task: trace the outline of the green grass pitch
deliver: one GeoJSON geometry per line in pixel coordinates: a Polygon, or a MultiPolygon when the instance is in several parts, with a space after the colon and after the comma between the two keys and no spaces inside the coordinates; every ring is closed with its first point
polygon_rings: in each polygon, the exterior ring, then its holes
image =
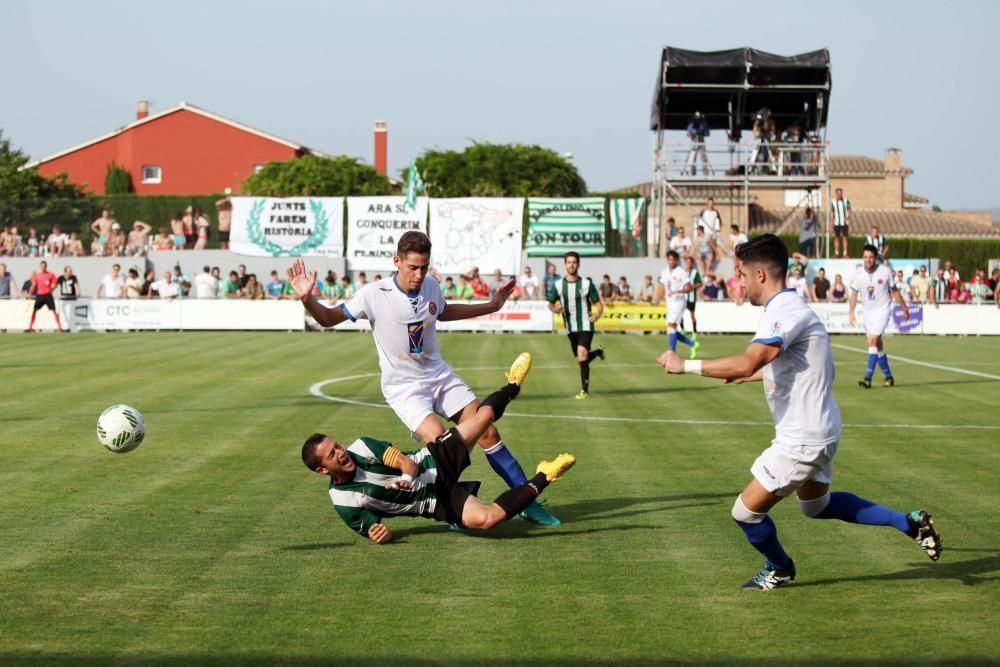
{"type": "MultiPolygon", "coordinates": [[[[1000,661],[1000,483],[1000,339],[890,337],[886,344],[898,383],[894,389],[856,387],[865,362],[862,337],[836,337],[837,387],[845,424],[834,485],[901,510],[925,507],[934,513],[946,547],[940,562],[931,563],[916,545],[893,530],[806,519],[792,500],[771,513],[800,574],[795,584],[767,594],[738,590],[761,563],[730,518],[730,507],[774,429],[759,384],[732,387],[700,377],[667,377],[653,361],[666,343],[665,336],[599,335],[609,361],[593,363],[591,400],[575,401],[579,378],[564,335],[440,335],[445,356],[480,396],[502,384],[505,367],[524,349],[535,355],[525,392],[497,426],[526,469],[562,450],[577,454],[578,466],[544,493],[551,511],[565,522],[559,528],[541,528],[515,520],[488,534],[458,534],[424,518],[391,520],[398,542],[381,547],[358,538],[338,520],[325,493],[325,481],[300,464],[299,443],[316,430],[348,443],[360,434],[390,439],[406,450],[416,447],[379,392],[376,352],[368,334],[246,333],[147,333],[0,336],[0,665],[69,663],[130,665],[325,664],[798,664],[995,663],[1000,661]],[[135,405],[146,416],[147,440],[134,452],[117,456],[99,446],[94,430],[98,413],[116,401],[135,405]],[[320,390],[346,403],[310,395],[311,385],[335,378],[320,390]]],[[[483,496],[491,499],[504,487],[477,452],[465,479],[484,479],[483,496]]],[[[703,357],[741,352],[749,337],[704,336],[703,357]]]]}

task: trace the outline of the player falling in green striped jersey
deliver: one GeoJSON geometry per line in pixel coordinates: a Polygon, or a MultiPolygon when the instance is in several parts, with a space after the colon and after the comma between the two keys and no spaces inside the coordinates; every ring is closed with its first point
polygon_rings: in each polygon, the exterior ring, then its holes
{"type": "Polygon", "coordinates": [[[586,399],[589,395],[589,384],[590,362],[597,357],[604,361],[605,355],[602,347],[591,351],[595,323],[603,313],[604,304],[592,280],[579,277],[580,255],[570,250],[564,257],[566,275],[553,283],[546,295],[552,312],[562,314],[566,327],[571,349],[579,364],[581,381],[581,391],[576,395],[576,399],[586,399]]]}
{"type": "Polygon", "coordinates": [[[515,361],[507,375],[509,383],[484,399],[473,417],[463,420],[422,449],[412,452],[401,452],[389,442],[362,436],[346,449],[324,434],[313,434],[302,446],[302,460],[308,468],[330,478],[329,495],[339,516],[355,532],[379,544],[390,542],[394,535],[381,519],[393,516],[424,516],[465,528],[487,530],[521,513],[550,483],[558,479],[575,464],[575,456],[560,453],[553,461],[542,461],[537,468],[535,477],[503,493],[489,504],[476,497],[481,482],[458,482],[460,475],[470,464],[469,452],[490,425],[501,418],[506,407],[518,394],[531,364],[531,356],[524,352],[515,361]]]}

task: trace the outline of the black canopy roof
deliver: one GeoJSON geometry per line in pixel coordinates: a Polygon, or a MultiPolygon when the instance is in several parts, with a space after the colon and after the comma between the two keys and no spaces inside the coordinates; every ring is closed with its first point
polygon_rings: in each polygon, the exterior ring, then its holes
{"type": "Polygon", "coordinates": [[[677,130],[686,128],[694,112],[699,111],[707,117],[710,127],[738,133],[743,128],[751,128],[753,115],[763,107],[770,110],[779,131],[791,125],[797,125],[807,132],[818,131],[826,125],[831,87],[830,53],[825,49],[789,56],[776,55],[747,47],[713,52],[692,51],[667,46],[663,50],[652,104],[651,129],[677,130]]]}

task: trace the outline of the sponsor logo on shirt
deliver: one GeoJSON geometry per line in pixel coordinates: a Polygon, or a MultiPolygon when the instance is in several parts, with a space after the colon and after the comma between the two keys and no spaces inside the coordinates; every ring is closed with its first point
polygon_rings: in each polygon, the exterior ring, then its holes
{"type": "Polygon", "coordinates": [[[437,308],[436,303],[432,302],[428,304],[428,310],[431,315],[436,315],[437,313],[437,308]]]}
{"type": "Polygon", "coordinates": [[[425,328],[425,324],[422,320],[418,322],[412,322],[407,324],[409,345],[409,352],[412,354],[421,354],[423,351],[423,340],[425,328]]]}

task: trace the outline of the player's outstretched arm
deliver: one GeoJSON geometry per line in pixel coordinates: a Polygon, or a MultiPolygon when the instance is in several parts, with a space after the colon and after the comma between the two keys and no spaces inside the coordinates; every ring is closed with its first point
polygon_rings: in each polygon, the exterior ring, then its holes
{"type": "Polygon", "coordinates": [[[671,374],[680,374],[691,373],[725,380],[728,383],[739,383],[761,379],[762,375],[758,376],[764,367],[779,356],[781,349],[781,343],[751,343],[743,354],[720,358],[700,361],[685,361],[673,351],[666,351],[657,358],[657,363],[663,367],[665,371],[671,374]]]}
{"type": "Polygon", "coordinates": [[[312,293],[317,277],[317,272],[307,273],[303,259],[297,258],[287,272],[288,281],[305,308],[322,327],[331,327],[346,321],[347,317],[341,308],[328,308],[317,301],[312,293]]]}
{"type": "Polygon", "coordinates": [[[499,287],[491,300],[486,302],[465,304],[449,303],[438,319],[442,321],[450,321],[466,319],[496,312],[502,308],[515,286],[516,282],[514,278],[510,278],[504,284],[499,287]]]}

